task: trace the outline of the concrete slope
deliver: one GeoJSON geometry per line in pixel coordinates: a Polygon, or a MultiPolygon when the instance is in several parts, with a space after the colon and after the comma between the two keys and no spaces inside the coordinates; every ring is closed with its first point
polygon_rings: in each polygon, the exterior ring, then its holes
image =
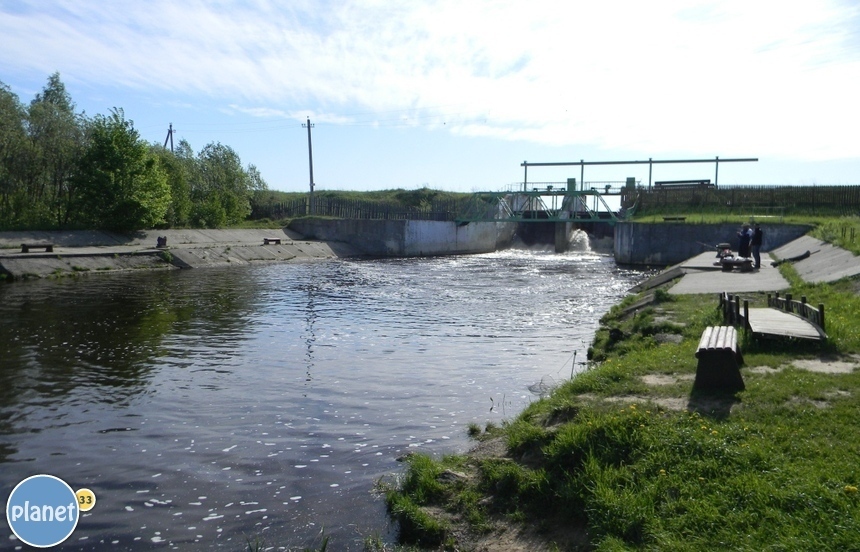
{"type": "Polygon", "coordinates": [[[860,256],[856,256],[851,252],[808,236],[804,236],[785,245],[773,251],[773,256],[780,260],[792,258],[804,254],[807,250],[811,253],[808,258],[792,263],[802,279],[810,283],[831,282],[844,278],[860,274],[860,256]]]}
{"type": "Polygon", "coordinates": [[[0,232],[0,249],[10,249],[19,248],[24,243],[52,243],[61,248],[68,247],[104,247],[108,246],[147,247],[155,248],[158,237],[168,237],[168,246],[179,245],[244,244],[263,244],[263,238],[272,237],[288,240],[303,239],[298,233],[283,229],[170,229],[140,231],[130,234],[122,234],[104,231],[90,230],[54,231],[0,232]]]}
{"type": "Polygon", "coordinates": [[[207,247],[178,247],[170,249],[170,263],[183,268],[196,268],[216,266],[234,266],[262,262],[283,262],[295,260],[316,260],[333,258],[337,256],[328,245],[322,242],[291,242],[278,245],[228,245],[220,244],[207,247]]]}
{"type": "Polygon", "coordinates": [[[115,271],[148,269],[169,269],[214,266],[233,266],[261,262],[285,262],[355,256],[355,250],[346,245],[304,240],[298,234],[280,229],[273,230],[243,229],[239,230],[159,230],[139,232],[131,236],[95,231],[42,232],[0,232],[0,278],[23,279],[55,276],[93,274],[115,271]],[[55,244],[52,252],[34,249],[27,253],[21,251],[21,243],[33,244],[44,243],[55,244]],[[157,237],[167,237],[167,249],[156,249],[157,237]],[[264,238],[280,238],[281,244],[264,245],[264,238]]]}
{"type": "Polygon", "coordinates": [[[723,292],[733,293],[778,291],[789,287],[789,283],[783,278],[778,269],[769,263],[766,254],[763,255],[761,268],[750,272],[740,272],[736,270],[729,272],[723,272],[720,266],[713,264],[718,261],[713,252],[708,252],[692,258],[680,265],[685,274],[674,286],[669,289],[669,294],[717,294],[723,292]]]}
{"type": "Polygon", "coordinates": [[[122,245],[129,242],[131,238],[108,232],[93,230],[71,230],[69,231],[35,231],[13,232],[0,232],[0,249],[20,248],[23,243],[52,243],[59,247],[92,247],[122,245]]]}
{"type": "MultiPolygon", "coordinates": [[[[778,268],[773,265],[775,261],[790,259],[810,252],[809,257],[792,263],[802,279],[809,283],[830,282],[860,274],[860,257],[846,250],[807,236],[803,236],[769,253],[762,253],[762,265],[759,270],[745,273],[736,271],[722,272],[716,262],[715,253],[705,253],[691,258],[673,268],[672,275],[678,276],[678,268],[684,274],[669,290],[669,294],[699,294],[727,292],[731,293],[780,291],[788,288],[789,284],[781,275],[778,268]]],[[[641,285],[644,289],[648,287],[646,283],[641,285]]]]}

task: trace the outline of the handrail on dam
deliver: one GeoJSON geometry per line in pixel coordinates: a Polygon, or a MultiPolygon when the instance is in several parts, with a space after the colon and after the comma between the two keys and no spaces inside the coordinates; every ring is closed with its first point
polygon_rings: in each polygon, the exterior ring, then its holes
{"type": "Polygon", "coordinates": [[[544,189],[534,189],[530,191],[480,192],[473,194],[465,210],[455,217],[456,223],[483,222],[599,222],[614,225],[619,219],[608,205],[600,193],[594,189],[588,190],[555,189],[552,185],[544,189]]]}

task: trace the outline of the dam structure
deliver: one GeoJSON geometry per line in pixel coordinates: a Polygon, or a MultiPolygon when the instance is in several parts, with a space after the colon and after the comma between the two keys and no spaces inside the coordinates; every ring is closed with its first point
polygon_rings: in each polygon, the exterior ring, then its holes
{"type": "Polygon", "coordinates": [[[546,183],[534,184],[528,189],[528,184],[523,182],[523,190],[514,190],[503,192],[480,192],[473,194],[471,200],[463,210],[456,214],[455,220],[459,226],[491,221],[517,224],[517,235],[526,245],[545,244],[554,244],[556,252],[567,251],[570,235],[576,228],[593,233],[600,227],[599,235],[611,235],[611,229],[619,220],[618,214],[607,202],[604,196],[613,195],[621,197],[621,205],[628,204],[635,195],[635,181],[630,177],[622,187],[613,190],[613,183],[603,183],[603,194],[595,187],[577,189],[577,179],[571,178],[566,183],[546,183]]]}

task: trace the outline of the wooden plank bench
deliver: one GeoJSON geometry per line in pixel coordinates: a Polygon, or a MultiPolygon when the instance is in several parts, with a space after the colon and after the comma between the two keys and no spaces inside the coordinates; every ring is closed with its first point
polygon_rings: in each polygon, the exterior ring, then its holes
{"type": "Polygon", "coordinates": [[[745,386],[739,370],[744,361],[737,342],[737,330],[731,326],[709,326],[704,330],[695,355],[699,359],[693,389],[703,391],[725,391],[732,392],[745,390],[745,386]]]}
{"type": "Polygon", "coordinates": [[[263,239],[264,245],[275,244],[280,245],[281,243],[281,238],[265,238],[263,239]]]}
{"type": "Polygon", "coordinates": [[[31,249],[43,249],[47,252],[53,252],[54,244],[21,244],[21,253],[29,253],[31,249]]]}
{"type": "Polygon", "coordinates": [[[699,180],[686,180],[664,181],[656,181],[654,184],[654,188],[658,190],[676,189],[709,189],[717,187],[711,183],[709,179],[701,179],[699,180]]]}

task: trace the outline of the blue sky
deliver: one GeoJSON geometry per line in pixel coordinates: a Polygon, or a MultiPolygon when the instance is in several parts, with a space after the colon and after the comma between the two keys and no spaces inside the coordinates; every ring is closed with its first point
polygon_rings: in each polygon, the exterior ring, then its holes
{"type": "MultiPolygon", "coordinates": [[[[211,141],[231,145],[246,164],[255,164],[272,189],[304,192],[309,186],[306,118],[312,120],[315,188],[365,190],[423,186],[456,191],[500,190],[523,179],[522,162],[758,157],[759,163],[720,164],[720,184],[860,184],[860,5],[854,0],[600,1],[505,0],[209,1],[1,0],[0,11],[0,78],[26,103],[43,88],[49,75],[57,70],[79,109],[92,116],[120,106],[147,141],[163,143],[169,124],[198,151],[211,141]]],[[[655,165],[653,180],[715,178],[713,165],[655,165]]],[[[648,179],[647,166],[586,168],[585,181],[648,179]]],[[[528,181],[555,182],[580,176],[579,167],[530,169],[528,181]]]]}

